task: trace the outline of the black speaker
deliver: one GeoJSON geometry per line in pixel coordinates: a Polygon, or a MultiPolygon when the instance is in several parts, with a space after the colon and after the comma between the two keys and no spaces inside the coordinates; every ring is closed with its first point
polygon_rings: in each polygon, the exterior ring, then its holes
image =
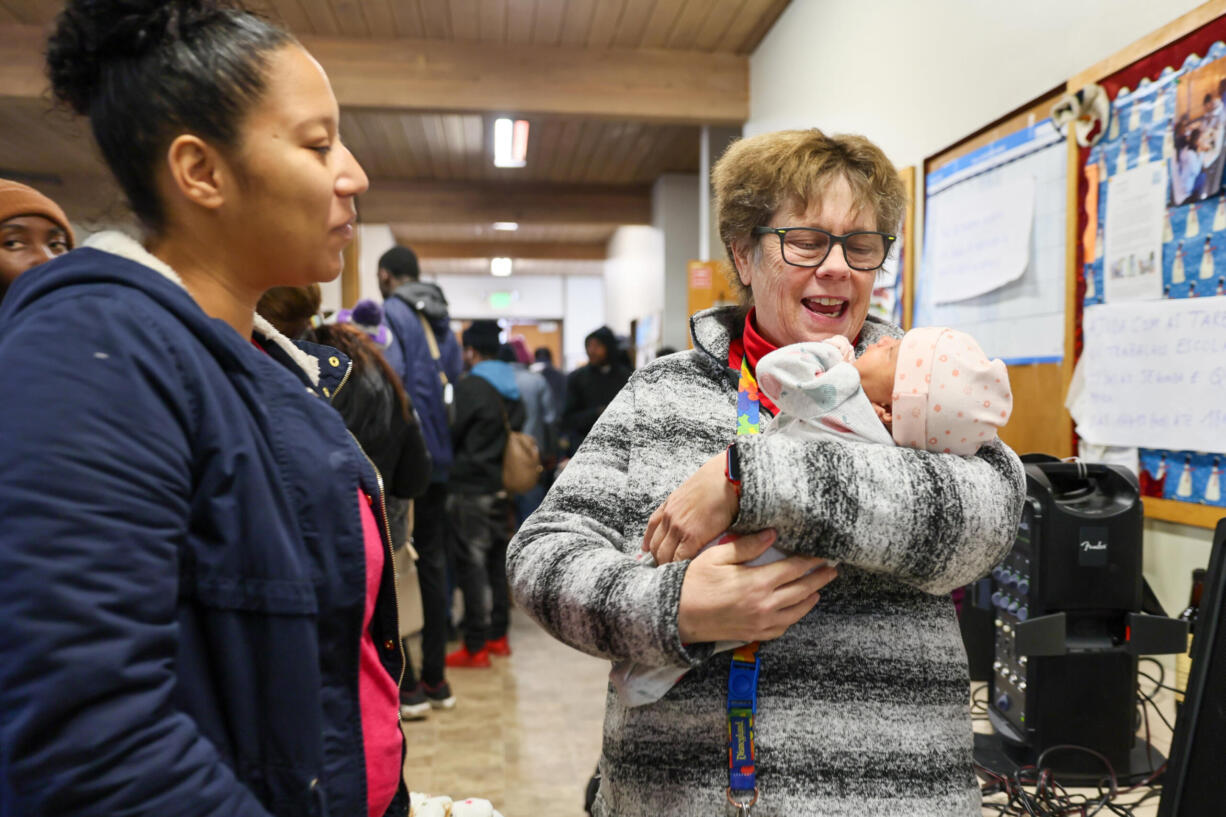
{"type": "MultiPolygon", "coordinates": [[[[1142,507],[1135,475],[1120,466],[1062,462],[1042,454],[1024,457],[1028,493],[1014,547],[993,573],[994,655],[988,715],[1007,753],[1019,763],[1031,763],[1048,748],[1068,744],[1089,748],[1107,757],[1120,774],[1129,773],[1134,759],[1137,664],[1138,655],[1180,651],[1186,628],[1182,621],[1142,614],[1142,507]]],[[[1087,752],[1063,751],[1046,758],[1043,764],[1070,779],[1103,775],[1103,763],[1087,752]]]]}

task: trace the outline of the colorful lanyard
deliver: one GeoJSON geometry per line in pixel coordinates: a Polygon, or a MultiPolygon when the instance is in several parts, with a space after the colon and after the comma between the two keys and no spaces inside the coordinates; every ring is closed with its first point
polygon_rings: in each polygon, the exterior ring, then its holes
{"type": "MultiPolygon", "coordinates": [[[[756,709],[757,685],[760,669],[759,643],[754,642],[733,650],[729,673],[727,703],[729,767],[729,784],[726,794],[728,801],[740,814],[749,815],[749,809],[758,801],[755,765],[754,728],[756,709]],[[733,793],[753,793],[746,800],[737,800],[733,793]]],[[[737,435],[760,434],[760,403],[757,383],[748,365],[747,359],[743,356],[737,396],[737,435]]]]}

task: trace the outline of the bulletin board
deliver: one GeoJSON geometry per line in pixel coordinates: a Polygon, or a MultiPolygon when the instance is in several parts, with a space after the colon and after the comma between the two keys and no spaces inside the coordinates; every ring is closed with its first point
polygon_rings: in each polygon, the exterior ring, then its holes
{"type": "Polygon", "coordinates": [[[1098,442],[1138,447],[1146,516],[1209,528],[1226,514],[1222,475],[1226,467],[1226,254],[1226,197],[1221,178],[1226,161],[1226,110],[1219,101],[1226,88],[1226,0],[1214,1],[1198,8],[1070,80],[1069,92],[1097,82],[1112,101],[1112,119],[1101,142],[1070,154],[1070,177],[1076,183],[1074,356],[1084,358],[1077,374],[1080,390],[1093,396],[1094,412],[1077,412],[1085,438],[1098,442]],[[1139,176],[1150,188],[1154,216],[1136,222],[1152,225],[1154,251],[1120,252],[1123,241],[1109,238],[1138,232],[1113,208],[1138,213],[1132,182],[1139,176]],[[1165,189],[1162,202],[1154,196],[1160,175],[1165,189]]]}
{"type": "MultiPolygon", "coordinates": [[[[974,334],[989,355],[1006,361],[1014,396],[1014,412],[1000,437],[1019,453],[1041,452],[1064,458],[1072,453],[1072,422],[1062,403],[1071,353],[1068,317],[1073,260],[1070,254],[1068,146],[1049,123],[1050,108],[1063,92],[1062,85],[925,161],[923,169],[924,195],[924,240],[911,308],[915,325],[948,325],[974,334]],[[986,291],[955,293],[957,299],[946,302],[937,296],[938,269],[949,269],[947,258],[960,254],[962,246],[950,243],[964,240],[968,253],[983,252],[984,247],[970,247],[979,236],[977,224],[953,223],[959,209],[964,213],[976,208],[966,202],[981,196],[1003,202],[1020,197],[1031,197],[1024,212],[999,212],[1004,224],[1024,218],[1026,246],[1007,248],[1000,254],[1022,259],[1015,267],[996,271],[1001,275],[986,291]]],[[[982,258],[995,259],[991,246],[986,256],[973,257],[963,266],[973,273],[982,258]]],[[[1020,231],[1014,224],[998,232],[1013,236],[1020,231]]],[[[963,282],[972,287],[978,283],[972,276],[963,282]]]]}

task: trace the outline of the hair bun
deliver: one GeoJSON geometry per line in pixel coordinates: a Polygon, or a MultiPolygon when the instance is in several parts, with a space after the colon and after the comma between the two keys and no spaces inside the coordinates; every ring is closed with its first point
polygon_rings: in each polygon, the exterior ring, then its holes
{"type": "Polygon", "coordinates": [[[87,114],[105,68],[114,62],[139,58],[170,42],[184,40],[194,26],[214,16],[231,4],[217,0],[69,0],[58,17],[47,47],[47,69],[54,96],[80,114],[87,114]]]}

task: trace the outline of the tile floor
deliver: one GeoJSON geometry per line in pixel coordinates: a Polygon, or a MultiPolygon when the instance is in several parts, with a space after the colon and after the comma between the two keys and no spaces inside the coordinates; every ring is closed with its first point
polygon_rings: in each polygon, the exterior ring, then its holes
{"type": "Polygon", "coordinates": [[[583,793],[598,760],[609,664],[574,650],[553,639],[521,612],[513,610],[510,637],[512,656],[492,658],[492,669],[448,669],[448,679],[458,700],[455,710],[433,711],[425,721],[406,722],[407,751],[404,774],[411,790],[437,795],[486,798],[506,817],[583,817],[583,793]]]}
{"type": "MultiPolygon", "coordinates": [[[[609,664],[571,649],[546,634],[522,612],[513,611],[510,638],[513,654],[505,658],[494,657],[491,669],[448,670],[448,677],[458,701],[455,710],[433,711],[426,720],[404,723],[408,744],[405,772],[411,790],[460,797],[480,797],[490,800],[505,817],[583,817],[583,791],[598,759],[609,664]]],[[[1171,736],[1155,721],[1155,744],[1165,751],[1171,736]]],[[[1136,809],[1137,817],[1151,817],[1157,813],[1156,799],[1136,809]]],[[[1169,718],[1174,706],[1167,692],[1158,697],[1169,718]]],[[[994,814],[997,810],[985,803],[983,814],[994,814]]],[[[977,721],[976,729],[988,728],[977,721]]]]}

